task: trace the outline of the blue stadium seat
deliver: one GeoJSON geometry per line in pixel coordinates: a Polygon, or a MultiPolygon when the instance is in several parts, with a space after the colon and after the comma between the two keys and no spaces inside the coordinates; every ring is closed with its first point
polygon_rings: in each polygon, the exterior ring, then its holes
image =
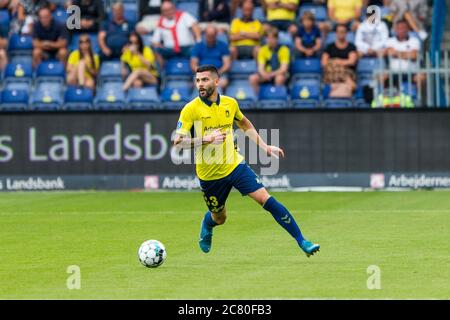
{"type": "Polygon", "coordinates": [[[294,108],[309,109],[318,107],[320,103],[320,86],[313,84],[310,82],[306,82],[302,83],[298,83],[293,86],[291,90],[291,106],[294,108]]]}
{"type": "Polygon", "coordinates": [[[37,82],[47,82],[49,81],[63,83],[65,80],[65,69],[63,64],[59,61],[53,60],[44,61],[39,64],[36,69],[35,77],[37,82]]]}
{"type": "Polygon", "coordinates": [[[134,27],[138,21],[138,6],[137,1],[125,1],[127,2],[123,2],[124,10],[124,19],[134,27]]]}
{"type": "Polygon", "coordinates": [[[232,61],[231,67],[230,70],[230,80],[241,79],[248,80],[249,76],[254,73],[257,72],[257,64],[255,60],[251,59],[249,60],[236,60],[232,61]]]}
{"type": "MultiPolygon", "coordinates": [[[[91,41],[91,45],[94,53],[100,54],[100,47],[98,41],[98,34],[96,33],[88,33],[88,35],[91,41]]],[[[78,49],[79,45],[79,37],[82,35],[78,33],[73,33],[72,36],[71,41],[69,45],[69,50],[70,52],[78,49]]]]}
{"type": "Polygon", "coordinates": [[[192,80],[173,80],[169,79],[164,82],[163,88],[181,88],[185,87],[190,88],[192,89],[194,85],[192,80]]]}
{"type": "Polygon", "coordinates": [[[64,97],[64,110],[72,110],[81,111],[88,110],[92,109],[93,105],[93,101],[94,97],[93,90],[85,88],[82,88],[71,86],[67,88],[64,97]]]}
{"type": "Polygon", "coordinates": [[[53,11],[52,15],[54,20],[58,23],[64,25],[66,25],[66,23],[68,15],[66,11],[63,7],[59,7],[59,6],[53,11]]]}
{"type": "Polygon", "coordinates": [[[9,80],[11,81],[6,82],[4,89],[7,90],[23,90],[29,92],[30,92],[31,88],[31,83],[29,82],[17,82],[13,80],[9,80]]]}
{"type": "MultiPolygon", "coordinates": [[[[336,41],[336,32],[332,31],[327,34],[324,45],[325,47],[330,44],[336,41]]],[[[348,32],[346,38],[348,42],[354,43],[355,39],[355,33],[353,32],[348,32]]]]}
{"type": "Polygon", "coordinates": [[[320,58],[301,58],[293,61],[291,65],[291,72],[292,76],[291,78],[292,82],[296,82],[299,79],[314,79],[320,82],[321,76],[321,71],[322,73],[320,58]]]}
{"type": "Polygon", "coordinates": [[[28,64],[32,65],[32,56],[30,55],[15,55],[11,57],[10,62],[11,63],[15,63],[28,64]]]}
{"type": "Polygon", "coordinates": [[[115,81],[113,82],[122,81],[122,67],[121,62],[117,60],[118,61],[106,61],[101,64],[98,76],[100,86],[104,83],[110,81],[115,81]]]}
{"type": "Polygon", "coordinates": [[[187,12],[197,19],[198,21],[199,19],[199,5],[198,1],[187,1],[189,2],[185,2],[177,3],[176,5],[177,9],[183,11],[187,12]]]}
{"type": "Polygon", "coordinates": [[[357,72],[358,80],[364,80],[362,79],[372,80],[374,71],[381,69],[383,66],[383,60],[377,58],[363,57],[358,62],[357,68],[357,72]]]}
{"type": "Polygon", "coordinates": [[[186,103],[190,101],[192,92],[189,88],[165,88],[161,93],[161,99],[164,104],[162,104],[165,109],[171,109],[180,110],[186,103]]]}
{"type": "Polygon", "coordinates": [[[157,109],[160,108],[160,100],[157,92],[156,87],[146,87],[142,88],[132,88],[128,90],[127,98],[128,100],[128,107],[135,110],[157,109]]]}
{"type": "Polygon", "coordinates": [[[362,86],[358,86],[354,94],[353,98],[354,102],[354,106],[358,108],[370,108],[370,104],[365,101],[364,97],[363,88],[362,86]]]}
{"type": "Polygon", "coordinates": [[[11,19],[10,18],[10,14],[8,10],[0,10],[0,28],[4,30],[7,33],[9,30],[10,23],[11,19]]]}
{"type": "Polygon", "coordinates": [[[28,63],[9,63],[5,68],[4,73],[4,77],[5,81],[23,82],[27,82],[30,83],[32,79],[32,63],[30,62],[28,63]]]}
{"type": "MultiPolygon", "coordinates": [[[[255,7],[253,13],[253,19],[255,20],[259,20],[260,22],[264,22],[266,21],[266,17],[264,11],[262,7],[255,7]]],[[[242,12],[241,8],[239,8],[236,10],[235,17],[238,18],[242,18],[242,12]]]]}
{"type": "Polygon", "coordinates": [[[323,107],[326,108],[331,109],[350,108],[354,107],[353,99],[349,98],[328,98],[323,101],[323,107]]]}
{"type": "Polygon", "coordinates": [[[28,110],[29,94],[26,90],[6,90],[6,89],[1,92],[1,98],[0,111],[23,111],[28,110]]]}
{"type": "Polygon", "coordinates": [[[99,89],[96,96],[94,100],[94,108],[102,110],[120,110],[124,109],[126,101],[125,94],[122,88],[123,83],[119,82],[107,82],[99,89]]]}
{"type": "Polygon", "coordinates": [[[59,83],[55,82],[48,82],[46,83],[42,83],[37,86],[36,90],[33,91],[31,97],[31,109],[39,111],[55,111],[59,109],[63,104],[62,91],[63,93],[63,85],[59,83]]]}
{"type": "Polygon", "coordinates": [[[287,102],[288,94],[286,86],[265,85],[260,86],[259,99],[259,105],[261,108],[272,109],[279,109],[287,107],[287,102]]]}
{"type": "Polygon", "coordinates": [[[190,63],[189,59],[181,58],[174,58],[168,60],[165,67],[165,74],[166,80],[191,80],[192,82],[193,75],[192,71],[190,67],[190,63]]]}
{"type": "Polygon", "coordinates": [[[12,34],[9,40],[8,47],[8,52],[11,57],[15,56],[16,55],[24,55],[31,56],[33,47],[32,41],[32,37],[30,36],[21,35],[17,34],[12,34]]]}
{"type": "Polygon", "coordinates": [[[304,13],[304,12],[309,11],[314,14],[316,21],[321,22],[328,20],[327,9],[325,6],[309,4],[302,4],[299,8],[298,17],[300,20],[304,13]]]}
{"type": "Polygon", "coordinates": [[[256,102],[257,98],[253,88],[249,85],[248,81],[236,81],[230,83],[226,90],[226,94],[236,99],[238,102],[241,109],[251,109],[256,107],[256,102]]]}

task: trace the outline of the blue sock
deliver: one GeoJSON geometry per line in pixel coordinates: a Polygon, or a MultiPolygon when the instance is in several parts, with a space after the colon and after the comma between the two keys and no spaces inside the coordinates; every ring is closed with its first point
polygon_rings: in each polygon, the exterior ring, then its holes
{"type": "Polygon", "coordinates": [[[209,231],[211,231],[213,227],[214,227],[218,224],[213,220],[212,215],[210,211],[207,211],[205,215],[203,221],[203,226],[209,231]]]}
{"type": "Polygon", "coordinates": [[[274,218],[278,223],[280,225],[300,244],[304,239],[300,230],[294,218],[286,208],[274,198],[270,197],[266,202],[263,207],[263,208],[271,213],[274,218]]]}

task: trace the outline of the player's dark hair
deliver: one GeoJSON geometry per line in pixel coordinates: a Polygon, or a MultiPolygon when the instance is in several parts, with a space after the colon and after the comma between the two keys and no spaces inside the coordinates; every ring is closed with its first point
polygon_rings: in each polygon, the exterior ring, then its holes
{"type": "Polygon", "coordinates": [[[197,68],[196,73],[205,72],[210,72],[214,74],[218,77],[219,77],[219,73],[217,68],[213,65],[202,65],[197,68]]]}

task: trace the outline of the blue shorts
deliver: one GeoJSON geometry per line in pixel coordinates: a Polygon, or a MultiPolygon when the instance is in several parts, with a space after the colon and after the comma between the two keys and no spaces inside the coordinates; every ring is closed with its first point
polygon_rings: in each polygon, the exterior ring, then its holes
{"type": "Polygon", "coordinates": [[[259,178],[245,162],[242,162],[227,176],[221,179],[205,181],[206,180],[200,180],[200,184],[208,209],[212,212],[221,212],[225,207],[225,203],[233,186],[244,196],[257,190],[264,187],[259,178]]]}

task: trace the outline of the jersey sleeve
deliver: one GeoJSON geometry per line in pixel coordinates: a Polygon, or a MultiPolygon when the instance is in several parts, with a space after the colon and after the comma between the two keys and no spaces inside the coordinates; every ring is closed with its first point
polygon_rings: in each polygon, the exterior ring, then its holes
{"type": "Polygon", "coordinates": [[[177,123],[176,133],[182,135],[189,135],[194,121],[191,109],[187,104],[181,111],[179,119],[177,123]]]}
{"type": "Polygon", "coordinates": [[[280,48],[279,55],[279,60],[280,64],[289,64],[290,62],[290,52],[288,47],[284,46],[280,48]]]}
{"type": "Polygon", "coordinates": [[[241,121],[244,117],[244,116],[241,110],[240,110],[238,102],[235,99],[234,101],[236,110],[235,111],[234,120],[239,121],[241,121]]]}

